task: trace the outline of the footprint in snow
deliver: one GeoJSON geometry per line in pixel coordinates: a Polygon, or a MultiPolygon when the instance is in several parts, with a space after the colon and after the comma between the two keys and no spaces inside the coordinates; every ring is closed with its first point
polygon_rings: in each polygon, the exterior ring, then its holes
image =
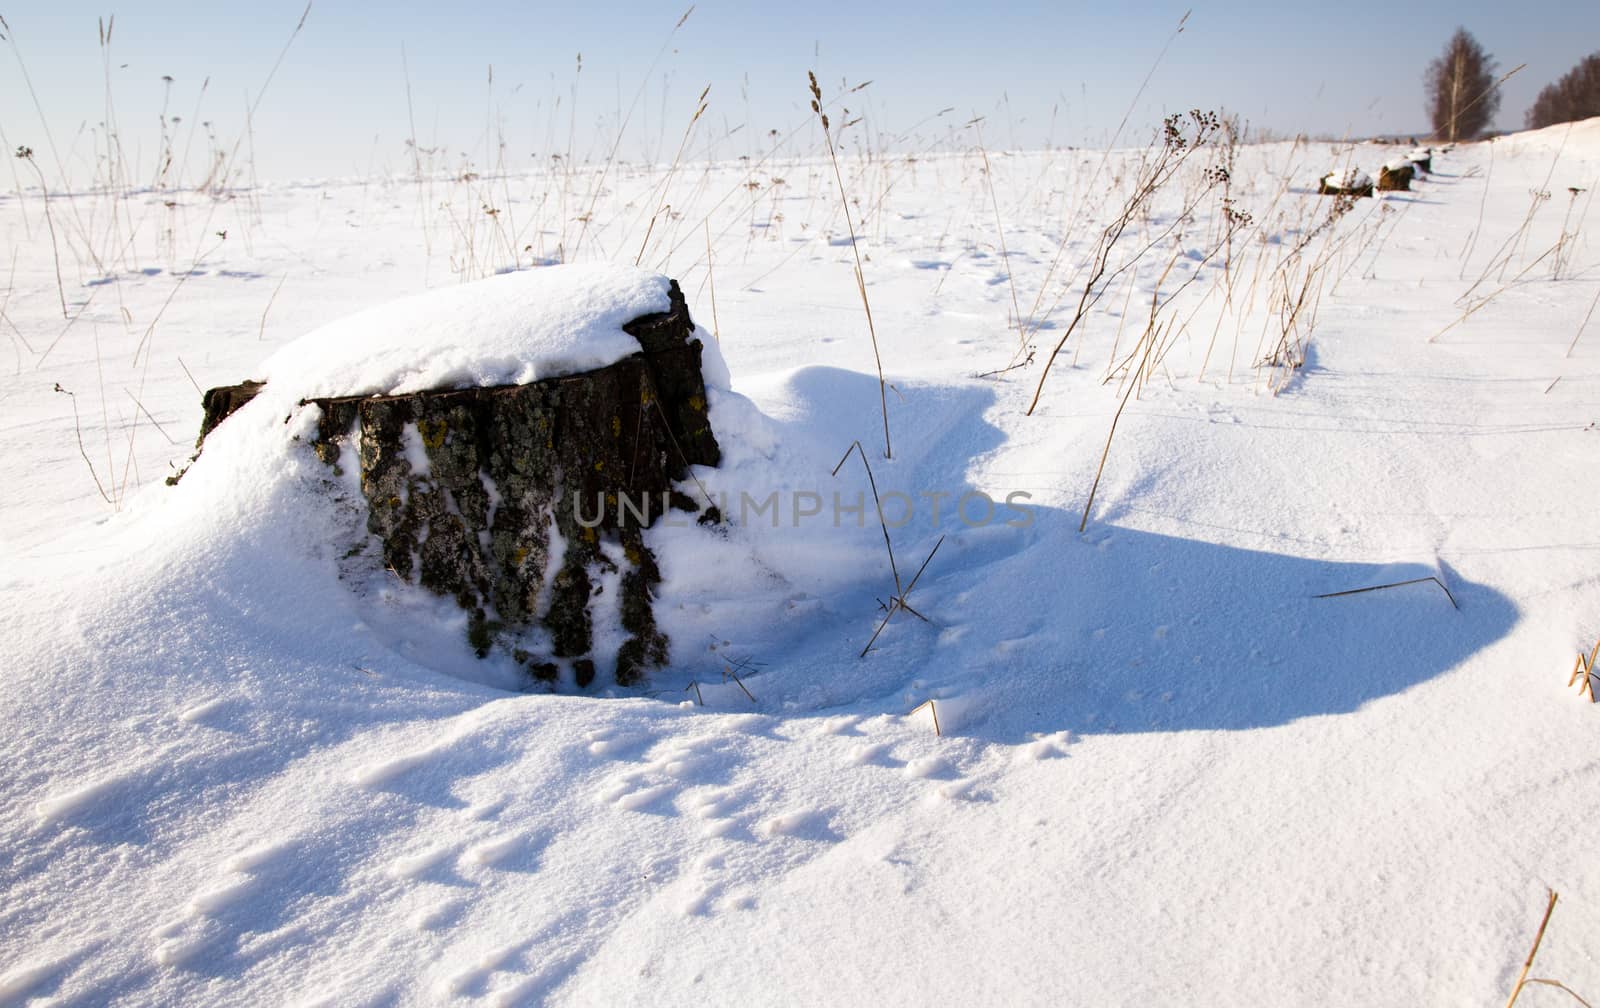
{"type": "Polygon", "coordinates": [[[415,853],[398,857],[391,861],[388,868],[388,874],[394,878],[411,880],[425,875],[450,858],[456,851],[455,846],[446,844],[437,846],[415,853]]]}
{"type": "Polygon", "coordinates": [[[257,873],[273,865],[292,853],[298,848],[293,841],[271,841],[242,851],[223,863],[224,870],[231,873],[248,874],[257,873]]]}
{"type": "Polygon", "coordinates": [[[233,705],[227,697],[218,697],[183,709],[177,715],[177,719],[185,723],[196,724],[221,730],[225,722],[227,710],[233,705]]]}
{"type": "Polygon", "coordinates": [[[550,959],[533,972],[519,977],[488,993],[487,998],[492,1008],[520,1008],[544,1003],[546,992],[558,979],[568,973],[583,956],[577,952],[565,952],[552,955],[550,959]]]}
{"type": "Polygon", "coordinates": [[[441,993],[446,997],[483,993],[488,978],[496,972],[500,971],[507,962],[521,953],[527,943],[519,941],[486,951],[465,968],[450,976],[444,983],[441,993]]]}
{"type": "Polygon", "coordinates": [[[846,758],[851,765],[860,766],[871,765],[894,768],[904,766],[903,762],[890,755],[891,743],[868,743],[855,746],[846,758]]]}
{"type": "Polygon", "coordinates": [[[183,932],[173,935],[158,943],[152,954],[157,964],[170,968],[181,969],[200,960],[209,958],[214,952],[220,937],[220,928],[212,921],[203,921],[193,927],[185,927],[183,932]]]}
{"type": "Polygon", "coordinates": [[[680,785],[676,781],[666,782],[655,780],[650,768],[644,768],[615,775],[602,784],[596,795],[601,802],[613,805],[626,811],[648,811],[652,805],[675,794],[680,785]]]}
{"type": "Polygon", "coordinates": [[[862,719],[860,715],[844,715],[824,719],[814,732],[818,736],[833,736],[862,735],[859,726],[862,719]]]}
{"type": "Polygon", "coordinates": [[[644,811],[672,795],[676,789],[673,785],[663,784],[657,784],[633,787],[614,793],[610,800],[615,806],[626,811],[644,811]]]}
{"type": "Polygon", "coordinates": [[[465,815],[473,820],[486,821],[496,819],[509,803],[509,799],[502,797],[497,797],[474,804],[465,810],[465,815]]]}
{"type": "Polygon", "coordinates": [[[432,761],[444,753],[450,743],[442,742],[418,751],[370,764],[358,770],[353,778],[357,784],[370,789],[379,789],[405,774],[432,761]]]}
{"type": "Polygon", "coordinates": [[[953,801],[976,801],[979,797],[975,782],[967,778],[957,778],[952,780],[940,782],[930,789],[924,799],[924,804],[937,805],[953,801]]]}
{"type": "Polygon", "coordinates": [[[34,997],[47,995],[73,968],[76,960],[86,956],[90,950],[86,948],[67,956],[27,962],[0,975],[0,1004],[11,1005],[28,1003],[34,997]]]}
{"type": "Polygon", "coordinates": [[[738,790],[723,788],[699,793],[688,799],[687,804],[692,814],[699,818],[707,820],[721,820],[730,818],[741,803],[743,796],[738,790]]]}
{"type": "Polygon", "coordinates": [[[191,917],[213,917],[225,911],[246,897],[257,885],[256,879],[246,876],[232,879],[194,895],[185,906],[185,913],[191,917]]]}
{"type": "Polygon", "coordinates": [[[906,763],[903,771],[907,776],[915,778],[952,778],[956,776],[954,768],[943,756],[930,756],[913,759],[906,763]]]}
{"type": "Polygon", "coordinates": [[[409,926],[414,930],[421,932],[441,931],[453,925],[460,919],[468,904],[466,898],[451,898],[417,912],[408,921],[409,926]]]}
{"type": "Polygon", "coordinates": [[[1020,762],[1064,758],[1067,754],[1067,748],[1073,744],[1075,740],[1071,732],[1064,730],[1046,735],[1040,734],[1032,741],[1019,747],[1016,758],[1020,762]]]}
{"type": "Polygon", "coordinates": [[[135,774],[130,771],[110,775],[48,797],[36,803],[34,810],[38,817],[45,822],[58,822],[88,818],[98,808],[104,805],[122,803],[117,794],[133,781],[135,774]]]}
{"type": "Polygon", "coordinates": [[[837,842],[843,838],[832,828],[827,811],[812,809],[802,809],[779,814],[768,818],[759,825],[758,832],[763,836],[769,838],[788,837],[802,839],[837,842]]]}
{"type": "Polygon", "coordinates": [[[486,867],[506,867],[531,847],[529,835],[522,833],[509,833],[482,841],[467,849],[461,859],[462,863],[486,867]]]}
{"type": "Polygon", "coordinates": [[[757,734],[770,735],[775,719],[763,714],[748,713],[723,717],[717,725],[727,731],[748,734],[757,734]]]}
{"type": "Polygon", "coordinates": [[[647,735],[628,733],[613,733],[610,729],[589,733],[590,742],[587,749],[590,754],[603,757],[618,758],[628,753],[645,748],[651,740],[647,735]]]}

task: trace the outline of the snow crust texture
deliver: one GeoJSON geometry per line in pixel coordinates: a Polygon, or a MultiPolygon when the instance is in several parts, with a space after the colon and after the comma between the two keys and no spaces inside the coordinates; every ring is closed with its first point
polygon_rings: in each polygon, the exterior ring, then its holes
{"type": "MultiPolygon", "coordinates": [[[[165,1005],[1504,1004],[1552,887],[1562,894],[1533,971],[1600,998],[1600,868],[1590,855],[1600,791],[1596,707],[1567,685],[1576,653],[1600,639],[1595,450],[1600,441],[1600,266],[1600,120],[1441,151],[1410,191],[1345,202],[1314,195],[1329,165],[1375,169],[1404,148],[1280,143],[1239,148],[1228,197],[1254,220],[1229,248],[1220,191],[1193,206],[1201,164],[1132,223],[1127,248],[1149,247],[1066,342],[1030,415],[1042,363],[1065,331],[1087,263],[1141,152],[992,152],[925,156],[844,165],[862,191],[857,240],[889,388],[881,391],[830,164],[805,158],[680,168],[671,217],[628,231],[665,176],[619,170],[596,207],[588,261],[620,248],[650,268],[540,267],[457,287],[444,220],[420,233],[413,181],[271,187],[258,192],[263,240],[182,262],[150,243],[64,286],[74,324],[64,329],[39,194],[0,195],[0,248],[21,250],[3,303],[17,364],[0,382],[0,616],[0,1003],[165,1005]],[[330,468],[309,447],[319,417],[299,398],[524,380],[634,352],[619,323],[665,306],[665,274],[679,279],[711,352],[709,410],[724,456],[678,488],[719,502],[729,526],[651,529],[663,573],[655,611],[675,644],[670,665],[647,685],[600,699],[532,691],[512,663],[472,657],[459,610],[370,565],[354,459],[330,468]],[[268,395],[223,424],[178,488],[160,484],[200,420],[195,387],[245,378],[277,345],[268,395]],[[318,330],[326,321],[429,286],[439,291],[318,330]],[[917,613],[896,611],[862,658],[896,591],[917,613]],[[1041,290],[1036,330],[1015,325],[1041,290]],[[894,566],[871,504],[883,499],[894,566]],[[557,333],[556,315],[597,321],[557,333]]],[[[131,206],[210,234],[210,203],[152,192],[131,206]]],[[[516,211],[530,221],[560,175],[510,180],[516,211]]],[[[554,250],[561,224],[528,232],[537,254],[554,250]]],[[[1543,987],[1518,1006],[1566,1003],[1543,987]]]]}

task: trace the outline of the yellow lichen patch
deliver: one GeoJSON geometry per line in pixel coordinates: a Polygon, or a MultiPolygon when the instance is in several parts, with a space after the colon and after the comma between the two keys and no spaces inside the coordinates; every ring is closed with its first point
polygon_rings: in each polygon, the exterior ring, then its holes
{"type": "Polygon", "coordinates": [[[581,533],[584,540],[592,544],[597,542],[598,538],[595,528],[583,528],[581,533]]]}
{"type": "Polygon", "coordinates": [[[519,567],[524,563],[530,551],[528,547],[520,547],[514,551],[512,557],[513,565],[519,567]]]}
{"type": "Polygon", "coordinates": [[[640,395],[640,401],[642,405],[649,405],[654,401],[648,388],[641,388],[640,395]]]}
{"type": "Polygon", "coordinates": [[[625,556],[630,565],[637,567],[641,564],[642,557],[639,551],[634,546],[629,546],[625,548],[625,556]]]}
{"type": "Polygon", "coordinates": [[[697,394],[688,399],[688,404],[692,410],[698,413],[705,412],[707,404],[703,396],[697,394]]]}
{"type": "Polygon", "coordinates": [[[598,472],[603,471],[604,467],[603,460],[596,460],[593,465],[594,470],[598,472]]]}
{"type": "Polygon", "coordinates": [[[418,422],[418,427],[424,446],[430,450],[436,450],[443,446],[448,432],[448,424],[442,419],[423,419],[418,422]]]}
{"type": "Polygon", "coordinates": [[[612,433],[614,438],[620,438],[621,432],[621,420],[619,416],[613,416],[611,422],[612,433]]]}

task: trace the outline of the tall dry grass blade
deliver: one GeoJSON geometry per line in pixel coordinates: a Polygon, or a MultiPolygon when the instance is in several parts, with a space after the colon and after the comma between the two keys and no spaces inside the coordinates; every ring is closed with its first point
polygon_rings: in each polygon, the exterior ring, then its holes
{"type": "Polygon", "coordinates": [[[265,326],[268,314],[277,296],[287,279],[288,273],[286,272],[274,289],[263,311],[258,332],[258,341],[263,341],[265,326]]]}
{"type": "Polygon", "coordinates": [[[74,421],[75,434],[80,453],[102,498],[109,504],[115,504],[112,496],[108,493],[99,476],[87,452],[83,441],[80,418],[76,405],[75,394],[56,383],[53,388],[55,392],[68,395],[72,406],[74,421]]]}
{"type": "Polygon", "coordinates": [[[849,198],[831,136],[829,117],[823,108],[821,92],[814,73],[808,71],[812,111],[819,119],[840,195],[841,204],[851,240],[851,247],[855,262],[855,278],[866,316],[880,387],[880,401],[885,441],[885,459],[892,458],[892,447],[887,413],[886,386],[878,343],[864,277],[858,239],[849,207],[849,198]]]}
{"type": "MultiPolygon", "coordinates": [[[[1079,533],[1081,534],[1085,529],[1109,453],[1116,429],[1121,416],[1131,396],[1138,385],[1138,381],[1129,381],[1126,385],[1126,389],[1114,416],[1090,492],[1080,522],[1079,533]]],[[[1152,334],[1140,362],[1139,370],[1141,374],[1148,362],[1156,341],[1152,334]]]]}
{"type": "Polygon", "coordinates": [[[1559,989],[1568,994],[1585,1008],[1594,1008],[1590,1003],[1564,984],[1558,981],[1546,978],[1528,978],[1525,983],[1544,985],[1559,989]]]}
{"type": "Polygon", "coordinates": [[[1005,241],[1004,224],[996,196],[991,166],[983,143],[981,131],[981,118],[973,121],[991,204],[995,217],[997,239],[1013,305],[1013,320],[1018,330],[1019,346],[1012,363],[1026,356],[1027,348],[1026,326],[1021,314],[1017,296],[1015,279],[1005,241]]]}
{"type": "Polygon", "coordinates": [[[1596,296],[1592,301],[1583,321],[1579,328],[1577,333],[1567,349],[1566,356],[1570,357],[1574,351],[1578,342],[1586,328],[1595,311],[1597,305],[1600,305],[1600,290],[1597,290],[1596,296]]]}
{"type": "Polygon", "coordinates": [[[717,306],[715,293],[714,272],[711,238],[709,224],[709,217],[705,222],[706,252],[708,281],[713,321],[713,337],[720,342],[720,327],[717,314],[717,306]]]}
{"type": "Polygon", "coordinates": [[[1460,606],[1449,589],[1437,576],[1430,576],[1328,593],[1312,596],[1316,598],[1329,598],[1340,597],[1411,585],[1430,581],[1438,585],[1445,594],[1455,609],[1459,610],[1460,606]]]}
{"type": "Polygon", "coordinates": [[[942,737],[942,730],[938,718],[935,700],[930,698],[908,712],[906,716],[911,717],[926,706],[930,711],[934,728],[937,736],[942,737]]]}
{"type": "Polygon", "coordinates": [[[1534,940],[1517,980],[1507,1000],[1505,1008],[1512,1008],[1526,983],[1527,978],[1558,899],[1558,894],[1553,890],[1547,889],[1548,901],[1534,940]]]}
{"type": "Polygon", "coordinates": [[[874,476],[859,440],[855,440],[829,475],[836,476],[852,452],[856,452],[861,458],[868,477],[875,504],[895,584],[897,597],[905,595],[893,552],[892,544],[883,514],[874,476]]]}

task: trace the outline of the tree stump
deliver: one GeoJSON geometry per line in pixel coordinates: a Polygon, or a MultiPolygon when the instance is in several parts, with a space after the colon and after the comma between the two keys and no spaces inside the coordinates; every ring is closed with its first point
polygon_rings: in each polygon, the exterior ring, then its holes
{"type": "Polygon", "coordinates": [[[1385,166],[1380,169],[1379,176],[1376,187],[1378,191],[1409,191],[1411,182],[1414,177],[1414,168],[1408,163],[1403,165],[1393,166],[1385,166]]]}
{"type": "MultiPolygon", "coordinates": [[[[659,521],[683,521],[701,508],[675,487],[693,465],[718,465],[721,451],[710,426],[698,341],[680,287],[673,281],[670,311],[637,319],[622,327],[640,343],[640,352],[598,370],[517,385],[304,400],[322,411],[313,449],[338,472],[342,460],[357,459],[369,533],[380,542],[384,565],[402,579],[454,600],[469,616],[468,641],[480,658],[496,650],[512,655],[532,676],[554,681],[566,670],[581,688],[596,678],[597,658],[614,668],[616,683],[631,686],[669,659],[669,641],[656,624],[651,601],[662,574],[642,532],[659,521]],[[596,624],[610,617],[624,638],[614,655],[596,655],[596,624]]],[[[207,391],[204,436],[262,387],[249,382],[207,391]]],[[[701,522],[721,520],[708,501],[701,522]]]]}
{"type": "Polygon", "coordinates": [[[1335,172],[1323,177],[1319,182],[1318,195],[1348,196],[1355,197],[1372,197],[1374,189],[1372,179],[1362,171],[1352,170],[1342,177],[1335,172]]]}

